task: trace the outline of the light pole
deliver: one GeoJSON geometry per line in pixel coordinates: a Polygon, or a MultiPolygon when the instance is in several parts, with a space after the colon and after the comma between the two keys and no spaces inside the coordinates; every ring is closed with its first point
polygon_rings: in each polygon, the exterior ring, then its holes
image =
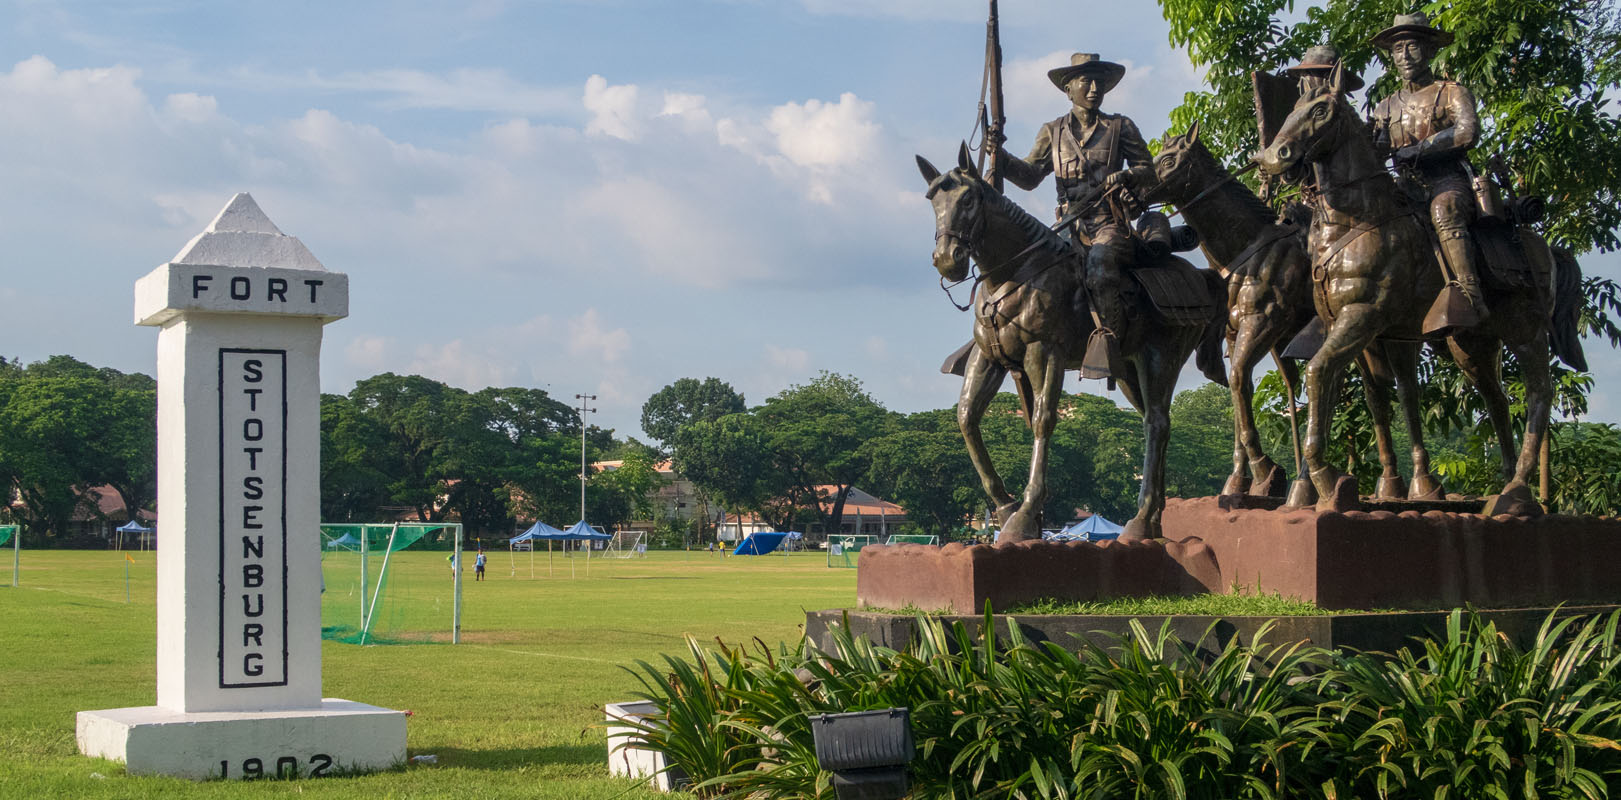
{"type": "Polygon", "coordinates": [[[596,413],[596,409],[587,407],[585,402],[597,399],[596,395],[576,394],[576,399],[580,401],[581,435],[580,510],[580,518],[583,522],[585,518],[585,499],[587,474],[586,455],[586,413],[596,413]]]}

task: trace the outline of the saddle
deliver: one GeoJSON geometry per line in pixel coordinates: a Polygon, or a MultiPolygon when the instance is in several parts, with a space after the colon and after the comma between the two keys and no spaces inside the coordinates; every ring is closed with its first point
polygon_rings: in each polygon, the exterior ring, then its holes
{"type": "Polygon", "coordinates": [[[1204,326],[1218,313],[1217,298],[1212,297],[1204,272],[1182,262],[1165,259],[1153,265],[1126,270],[1160,323],[1173,326],[1204,326]]]}
{"type": "Polygon", "coordinates": [[[1519,291],[1545,289],[1550,286],[1552,257],[1545,243],[1528,228],[1516,226],[1502,220],[1480,219],[1472,224],[1470,229],[1477,246],[1482,269],[1481,281],[1489,288],[1506,291],[1519,291]]]}

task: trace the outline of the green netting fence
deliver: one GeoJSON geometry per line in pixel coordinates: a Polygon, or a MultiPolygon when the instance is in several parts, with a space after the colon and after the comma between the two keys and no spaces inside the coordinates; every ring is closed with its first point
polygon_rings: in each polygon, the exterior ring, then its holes
{"type": "Polygon", "coordinates": [[[832,568],[853,568],[857,566],[858,553],[863,547],[879,543],[879,537],[875,535],[857,534],[839,534],[829,536],[827,543],[827,567],[832,568]]]}
{"type": "Polygon", "coordinates": [[[456,637],[456,565],[460,528],[459,523],[393,523],[385,524],[322,524],[323,544],[323,638],[354,644],[399,644],[454,641],[456,637]],[[427,549],[449,544],[450,550],[427,549]]]}
{"type": "Polygon", "coordinates": [[[939,545],[939,539],[937,535],[915,534],[893,534],[888,537],[887,544],[900,544],[905,543],[931,545],[939,545]]]}
{"type": "MultiPolygon", "coordinates": [[[[19,563],[20,537],[16,542],[12,542],[11,573],[10,586],[15,587],[19,585],[19,563]]],[[[20,526],[13,525],[0,525],[0,546],[5,546],[17,533],[20,526]]]]}

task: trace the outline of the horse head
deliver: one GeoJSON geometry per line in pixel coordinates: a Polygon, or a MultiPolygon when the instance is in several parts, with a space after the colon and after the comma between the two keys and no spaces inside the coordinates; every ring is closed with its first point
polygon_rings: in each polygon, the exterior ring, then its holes
{"type": "Polygon", "coordinates": [[[1143,199],[1147,202],[1183,202],[1203,191],[1214,181],[1226,177],[1213,167],[1220,166],[1199,139],[1199,125],[1196,121],[1185,135],[1167,137],[1160,152],[1155,158],[1152,164],[1156,180],[1143,199]]]}
{"type": "Polygon", "coordinates": [[[1304,94],[1287,117],[1270,144],[1257,153],[1256,159],[1268,174],[1281,175],[1299,164],[1324,160],[1338,148],[1347,120],[1356,121],[1355,112],[1341,94],[1345,79],[1344,67],[1336,66],[1329,80],[1304,94]]]}
{"type": "Polygon", "coordinates": [[[921,173],[928,184],[926,195],[933,207],[936,223],[935,245],[932,263],[947,281],[962,281],[969,275],[970,257],[985,229],[985,193],[991,189],[973,164],[965,144],[959,149],[959,166],[943,174],[922,156],[915,157],[921,173]]]}

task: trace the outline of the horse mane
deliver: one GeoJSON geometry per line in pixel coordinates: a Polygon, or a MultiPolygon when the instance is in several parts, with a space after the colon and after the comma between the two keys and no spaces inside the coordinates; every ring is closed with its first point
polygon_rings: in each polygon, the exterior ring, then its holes
{"type": "MultiPolygon", "coordinates": [[[[1217,191],[1226,196],[1246,212],[1262,220],[1270,220],[1276,216],[1275,210],[1261,199],[1240,180],[1235,177],[1230,180],[1224,181],[1224,185],[1217,191]]],[[[1198,139],[1187,143],[1184,137],[1184,143],[1189,153],[1194,154],[1200,161],[1200,166],[1213,174],[1211,180],[1220,180],[1227,171],[1211,152],[1198,139]]]]}
{"type": "Polygon", "coordinates": [[[985,181],[977,176],[971,177],[981,188],[982,196],[987,205],[987,209],[1001,214],[1013,224],[1022,238],[1028,242],[1042,241],[1042,245],[1034,251],[1043,254],[1055,254],[1061,251],[1071,249],[1073,245],[1061,237],[1048,226],[1007,196],[997,192],[985,181]]]}

